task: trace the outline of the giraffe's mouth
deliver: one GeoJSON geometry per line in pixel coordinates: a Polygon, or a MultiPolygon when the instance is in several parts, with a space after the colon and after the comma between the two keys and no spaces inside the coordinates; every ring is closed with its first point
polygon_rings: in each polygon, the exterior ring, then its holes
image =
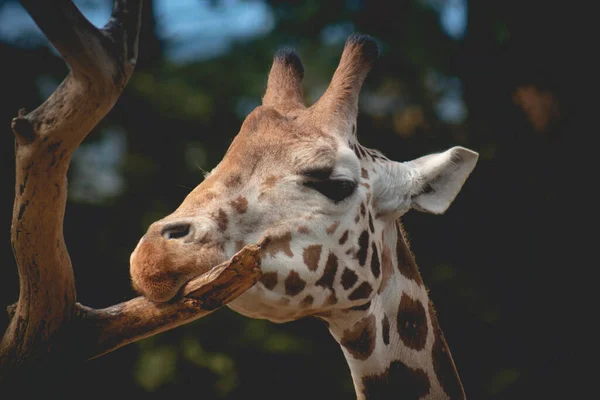
{"type": "Polygon", "coordinates": [[[190,280],[206,272],[227,259],[218,246],[208,246],[204,244],[186,242],[179,240],[169,240],[159,235],[146,235],[139,242],[130,259],[130,273],[134,289],[153,302],[166,302],[177,296],[180,289],[190,280]]]}

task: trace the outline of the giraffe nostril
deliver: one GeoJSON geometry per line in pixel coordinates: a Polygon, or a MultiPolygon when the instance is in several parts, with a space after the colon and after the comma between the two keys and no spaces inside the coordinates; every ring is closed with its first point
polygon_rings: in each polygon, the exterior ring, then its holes
{"type": "Polygon", "coordinates": [[[177,222],[179,223],[173,223],[169,224],[162,228],[161,232],[161,236],[165,239],[169,240],[182,239],[187,237],[191,235],[193,230],[190,223],[177,222]]]}

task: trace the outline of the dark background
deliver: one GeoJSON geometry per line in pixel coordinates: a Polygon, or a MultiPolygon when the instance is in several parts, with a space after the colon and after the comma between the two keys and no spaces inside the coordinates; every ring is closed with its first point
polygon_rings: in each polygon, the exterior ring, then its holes
{"type": "MultiPolygon", "coordinates": [[[[403,161],[459,144],[480,152],[480,161],[455,202],[443,217],[411,212],[403,220],[469,399],[572,398],[593,389],[595,340],[584,323],[595,316],[585,288],[591,283],[599,262],[579,260],[582,232],[578,225],[595,203],[588,181],[582,181],[587,136],[594,135],[586,99],[592,78],[584,55],[595,52],[585,41],[583,18],[592,11],[566,3],[534,1],[489,2],[462,0],[365,1],[198,1],[145,1],[138,68],[119,102],[76,153],[70,172],[65,234],[75,270],[79,302],[95,307],[107,306],[134,297],[129,284],[128,255],[151,222],[171,212],[221,158],[246,115],[260,102],[275,49],[287,45],[295,46],[305,65],[305,94],[310,104],[323,92],[337,64],[346,37],[353,31],[370,34],[380,42],[382,52],[362,90],[357,134],[364,145],[382,150],[390,158],[403,161]]],[[[341,351],[320,322],[310,319],[280,325],[244,318],[224,308],[201,320],[125,347],[74,369],[58,365],[68,377],[59,393],[79,395],[132,395],[146,398],[185,395],[209,399],[354,398],[350,375],[341,351]]],[[[10,228],[14,190],[14,154],[10,122],[20,108],[34,109],[66,75],[66,67],[16,1],[0,0],[0,228],[0,306],[7,306],[18,299],[18,278],[10,244],[10,228]]],[[[102,26],[110,11],[110,1],[76,1],[93,22],[102,26]]],[[[0,312],[0,331],[4,331],[9,318],[0,312]]]]}

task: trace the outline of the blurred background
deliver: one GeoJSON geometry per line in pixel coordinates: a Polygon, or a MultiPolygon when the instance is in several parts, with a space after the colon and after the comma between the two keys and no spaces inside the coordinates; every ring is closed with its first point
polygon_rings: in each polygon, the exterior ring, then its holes
{"type": "MultiPolygon", "coordinates": [[[[572,192],[577,191],[575,165],[590,127],[585,124],[582,99],[588,80],[578,46],[583,42],[577,19],[591,11],[562,3],[537,1],[401,0],[262,1],[258,0],[145,0],[137,69],[119,102],[76,152],[70,169],[65,235],[75,270],[79,302],[96,308],[133,298],[128,272],[129,255],[150,223],[172,212],[222,156],[248,113],[260,103],[275,50],[283,46],[295,46],[305,66],[305,91],[308,104],[318,99],[328,84],[348,35],[356,31],[374,36],[381,45],[381,55],[368,77],[361,93],[358,133],[361,144],[382,150],[389,158],[404,161],[460,144],[481,153],[478,165],[449,211],[441,217],[412,212],[402,218],[469,399],[571,398],[587,389],[582,366],[594,344],[585,339],[582,282],[589,281],[594,267],[573,262],[571,243],[579,240],[573,219],[566,211],[572,207],[585,209],[585,201],[572,192]]],[[[224,308],[200,320],[128,346],[78,367],[62,366],[66,380],[60,394],[105,395],[116,393],[153,399],[186,394],[205,399],[354,398],[353,384],[341,351],[321,322],[311,319],[283,324],[248,319],[224,308]]],[[[14,154],[10,122],[20,108],[32,109],[38,106],[64,78],[68,69],[17,1],[0,0],[0,274],[0,306],[5,307],[18,299],[18,276],[9,242],[14,189],[14,154]]],[[[107,0],[74,1],[95,26],[107,22],[113,2],[107,0]]],[[[7,315],[0,311],[0,333],[8,323],[7,315]]]]}

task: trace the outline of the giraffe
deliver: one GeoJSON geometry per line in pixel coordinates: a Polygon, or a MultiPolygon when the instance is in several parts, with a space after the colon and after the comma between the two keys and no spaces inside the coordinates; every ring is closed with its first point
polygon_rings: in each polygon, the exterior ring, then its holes
{"type": "Polygon", "coordinates": [[[164,302],[174,298],[187,281],[230,257],[245,245],[268,239],[262,257],[261,278],[254,286],[227,306],[248,317],[266,319],[280,323],[310,316],[323,320],[346,356],[358,399],[379,399],[394,396],[410,399],[465,398],[465,392],[400,221],[401,216],[411,209],[437,214],[444,213],[477,163],[478,154],[461,146],[406,162],[391,161],[380,152],[359,145],[356,133],[359,91],[372,63],[378,56],[378,45],[369,35],[353,34],[347,39],[339,64],[327,89],[320,99],[309,108],[304,105],[302,88],[303,66],[295,51],[287,49],[276,52],[261,104],[248,115],[222,160],[170,215],[152,224],[131,255],[130,272],[134,288],[153,302],[164,302]]]}

